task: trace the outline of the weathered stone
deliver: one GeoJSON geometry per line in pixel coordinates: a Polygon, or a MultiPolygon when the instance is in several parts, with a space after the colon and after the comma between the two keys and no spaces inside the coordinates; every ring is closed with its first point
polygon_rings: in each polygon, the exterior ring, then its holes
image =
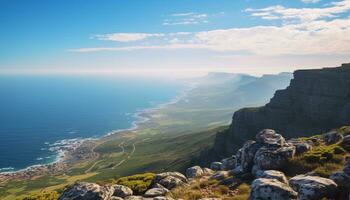
{"type": "Polygon", "coordinates": [[[287,163],[289,159],[294,157],[295,151],[295,147],[293,146],[285,146],[283,147],[276,148],[272,147],[263,147],[259,149],[256,153],[254,160],[254,164],[258,167],[255,167],[260,170],[277,170],[279,169],[287,163]]]}
{"type": "Polygon", "coordinates": [[[201,167],[199,166],[194,166],[192,167],[191,167],[186,170],[186,174],[187,178],[195,178],[203,175],[204,172],[203,171],[201,167]]]}
{"type": "Polygon", "coordinates": [[[287,143],[293,144],[291,145],[295,146],[296,150],[295,151],[295,155],[299,155],[304,153],[312,149],[312,145],[309,143],[305,141],[302,141],[298,139],[292,139],[287,141],[289,142],[287,143]]]}
{"type": "Polygon", "coordinates": [[[242,148],[237,151],[236,158],[236,166],[234,171],[240,173],[244,173],[251,172],[251,170],[254,164],[254,160],[255,154],[260,147],[261,146],[254,141],[247,141],[243,146],[242,148]]]}
{"type": "Polygon", "coordinates": [[[222,180],[230,176],[228,175],[231,174],[227,171],[219,171],[217,172],[210,177],[212,179],[218,180],[222,180]]]}
{"type": "Polygon", "coordinates": [[[124,199],[120,197],[113,196],[108,200],[124,200],[124,199]]]}
{"type": "Polygon", "coordinates": [[[215,171],[221,170],[222,166],[222,163],[220,162],[212,162],[210,166],[211,169],[215,171]]]}
{"type": "Polygon", "coordinates": [[[183,182],[187,182],[187,178],[182,174],[178,172],[165,172],[163,173],[157,174],[154,180],[155,183],[157,183],[162,179],[167,178],[165,177],[171,176],[181,180],[183,182]]]}
{"type": "Polygon", "coordinates": [[[113,196],[115,196],[125,198],[127,196],[129,196],[133,195],[133,191],[128,187],[121,185],[113,185],[114,191],[113,196]]]}
{"type": "Polygon", "coordinates": [[[59,196],[58,200],[109,200],[114,192],[113,187],[105,186],[100,186],[96,184],[92,183],[90,183],[81,182],[73,185],[67,189],[59,196]]]}
{"type": "Polygon", "coordinates": [[[290,186],[296,191],[298,192],[300,200],[318,200],[326,197],[330,198],[334,196],[337,188],[337,185],[333,180],[316,176],[299,175],[290,179],[289,182],[290,186]]]}
{"type": "Polygon", "coordinates": [[[154,188],[147,190],[144,195],[146,197],[153,197],[162,196],[166,195],[169,191],[168,189],[164,188],[154,188]]]}
{"type": "Polygon", "coordinates": [[[348,188],[346,189],[350,189],[350,176],[346,174],[342,171],[343,172],[336,172],[331,175],[330,178],[332,180],[339,186],[342,186],[348,188]]]}
{"type": "Polygon", "coordinates": [[[264,129],[256,135],[256,142],[261,144],[263,145],[274,146],[279,147],[284,146],[285,142],[285,140],[281,135],[276,133],[274,130],[270,129],[264,129]]]}
{"type": "Polygon", "coordinates": [[[184,184],[184,182],[180,179],[176,177],[170,176],[168,176],[164,178],[159,181],[160,184],[166,188],[170,190],[176,187],[184,184]]]}
{"type": "Polygon", "coordinates": [[[234,156],[227,158],[221,160],[222,165],[221,170],[230,170],[235,168],[236,162],[236,157],[234,156]]]}
{"type": "Polygon", "coordinates": [[[274,179],[258,178],[260,179],[255,179],[252,183],[251,187],[251,191],[249,199],[252,200],[297,200],[297,193],[290,187],[288,185],[281,182],[275,179],[274,179]]]}
{"type": "Polygon", "coordinates": [[[153,200],[175,200],[173,198],[169,197],[161,196],[157,196],[159,197],[154,197],[153,200]]]}
{"type": "Polygon", "coordinates": [[[337,132],[338,131],[332,131],[330,132],[329,132],[323,135],[323,139],[326,143],[327,144],[333,144],[339,142],[343,140],[343,136],[342,134],[337,132]]]}
{"type": "Polygon", "coordinates": [[[133,196],[128,196],[123,199],[127,200],[143,200],[145,199],[141,196],[135,196],[131,195],[133,196]]]}
{"type": "Polygon", "coordinates": [[[284,173],[276,170],[268,170],[264,171],[260,170],[256,173],[256,177],[258,178],[275,179],[279,181],[288,185],[289,184],[287,179],[284,173]]]}
{"type": "Polygon", "coordinates": [[[208,176],[215,174],[214,173],[214,171],[208,168],[203,168],[203,175],[208,176]]]}

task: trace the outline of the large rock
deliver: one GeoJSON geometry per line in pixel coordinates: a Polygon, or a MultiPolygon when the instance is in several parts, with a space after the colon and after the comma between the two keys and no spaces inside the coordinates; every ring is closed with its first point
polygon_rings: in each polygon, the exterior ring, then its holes
{"type": "Polygon", "coordinates": [[[160,184],[166,188],[170,190],[178,186],[180,186],[184,184],[186,182],[184,182],[180,179],[176,177],[172,176],[168,176],[164,178],[159,181],[159,185],[160,184]]]}
{"type": "Polygon", "coordinates": [[[145,199],[141,196],[135,196],[131,195],[133,196],[128,196],[123,199],[127,200],[143,200],[145,199]]]}
{"type": "Polygon", "coordinates": [[[178,172],[166,172],[158,174],[155,177],[154,182],[158,183],[160,180],[165,178],[169,176],[175,177],[176,178],[182,181],[183,182],[187,182],[187,178],[182,174],[178,172]]]}
{"type": "Polygon", "coordinates": [[[323,136],[323,140],[327,143],[325,144],[333,144],[339,142],[343,140],[343,136],[342,134],[337,132],[338,131],[332,131],[327,133],[326,132],[323,136]]]}
{"type": "Polygon", "coordinates": [[[349,93],[350,89],[350,68],[347,64],[336,68],[313,69],[307,70],[298,70],[294,72],[294,78],[286,89],[282,90],[277,90],[271,100],[264,106],[257,108],[244,108],[239,110],[234,113],[231,125],[227,133],[219,135],[214,146],[216,153],[226,156],[226,151],[234,151],[238,148],[236,144],[242,144],[247,140],[254,138],[254,134],[263,129],[270,128],[275,130],[288,138],[304,136],[308,136],[328,131],[335,127],[339,127],[350,123],[350,97],[349,93]],[[217,151],[222,149],[222,153],[217,151]]]}
{"type": "Polygon", "coordinates": [[[291,139],[287,141],[289,142],[287,143],[293,144],[291,145],[295,146],[295,155],[299,155],[304,153],[312,149],[312,144],[308,143],[310,142],[303,141],[299,139],[291,139]]]}
{"type": "Polygon", "coordinates": [[[73,185],[68,188],[59,196],[58,200],[109,200],[111,197],[114,191],[113,187],[105,186],[100,186],[96,184],[92,183],[90,183],[80,182],[73,185]]]}
{"type": "Polygon", "coordinates": [[[342,171],[333,173],[330,177],[338,186],[342,186],[350,190],[350,157],[347,157],[346,160],[346,162],[342,171]]]}
{"type": "Polygon", "coordinates": [[[296,191],[298,192],[300,200],[318,200],[326,197],[331,198],[335,196],[337,185],[333,180],[316,176],[300,175],[290,178],[289,182],[290,186],[296,191]]]}
{"type": "Polygon", "coordinates": [[[256,173],[256,177],[258,178],[275,179],[283,183],[288,185],[289,184],[287,179],[284,173],[276,170],[268,170],[264,171],[260,170],[256,173]]]}
{"type": "Polygon", "coordinates": [[[144,195],[146,197],[153,197],[162,196],[166,195],[169,191],[168,189],[164,188],[154,188],[147,190],[144,195]]]}
{"type": "Polygon", "coordinates": [[[186,170],[186,174],[187,178],[195,178],[203,175],[203,173],[204,173],[202,168],[199,166],[194,166],[192,167],[191,167],[186,170]]]}
{"type": "Polygon", "coordinates": [[[230,156],[232,157],[226,158],[221,160],[222,165],[221,168],[223,170],[230,170],[235,168],[236,162],[236,157],[234,156],[230,156]]]}
{"type": "Polygon", "coordinates": [[[256,142],[261,143],[259,144],[271,146],[278,147],[284,146],[286,141],[285,140],[282,136],[282,135],[276,133],[275,130],[269,129],[265,129],[261,131],[256,135],[256,142]]]}
{"type": "Polygon", "coordinates": [[[247,141],[243,146],[242,148],[237,151],[236,158],[236,164],[235,171],[240,173],[244,173],[251,172],[251,170],[254,164],[254,160],[255,154],[258,150],[260,148],[260,144],[259,144],[254,141],[247,141]]]}
{"type": "Polygon", "coordinates": [[[222,163],[220,162],[212,162],[210,166],[210,170],[211,169],[215,171],[221,170],[222,168],[222,163]]]}
{"type": "Polygon", "coordinates": [[[255,169],[260,170],[276,170],[280,169],[284,166],[285,166],[289,159],[293,158],[295,153],[295,147],[292,145],[288,146],[278,147],[268,147],[268,146],[260,148],[256,153],[254,159],[255,169]]]}
{"type": "Polygon", "coordinates": [[[218,171],[209,178],[217,180],[222,180],[229,177],[230,175],[231,174],[227,171],[218,171]]]}
{"type": "Polygon", "coordinates": [[[133,195],[133,191],[128,187],[121,185],[113,185],[114,191],[113,196],[115,196],[125,198],[125,197],[133,195]]]}
{"type": "Polygon", "coordinates": [[[255,179],[252,183],[251,187],[251,191],[249,199],[252,200],[297,200],[297,193],[290,187],[288,185],[281,182],[275,179],[274,179],[258,178],[260,179],[255,179]]]}

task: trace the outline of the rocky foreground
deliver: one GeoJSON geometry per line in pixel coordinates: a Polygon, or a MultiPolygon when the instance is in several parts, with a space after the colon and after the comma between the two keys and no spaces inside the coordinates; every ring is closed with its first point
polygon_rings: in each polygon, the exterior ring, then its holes
{"type": "Polygon", "coordinates": [[[296,200],[341,199],[348,199],[350,188],[350,158],[346,157],[348,153],[343,148],[348,149],[350,146],[350,132],[345,132],[333,131],[320,136],[305,138],[293,139],[286,141],[283,136],[270,129],[265,129],[257,134],[255,140],[247,141],[233,156],[224,159],[219,162],[215,162],[211,163],[210,168],[203,168],[199,166],[194,166],[187,169],[185,175],[178,172],[166,172],[155,175],[150,184],[145,191],[136,193],[132,189],[124,185],[118,184],[110,184],[100,185],[93,183],[77,183],[65,189],[58,199],[63,200],[107,200],[124,199],[128,200],[139,199],[153,199],[157,200],[168,199],[241,199],[262,200],[296,200]],[[314,151],[314,153],[327,148],[332,148],[332,152],[327,150],[322,162],[326,162],[327,157],[333,156],[330,152],[341,155],[341,158],[347,158],[344,162],[343,169],[333,173],[328,177],[322,177],[313,171],[302,174],[297,174],[287,177],[285,174],[290,167],[290,161],[314,151]],[[239,186],[243,183],[247,183],[251,186],[245,197],[239,194],[239,186]],[[213,184],[222,189],[228,188],[221,196],[211,190],[213,184]],[[189,196],[188,192],[192,190],[198,190],[201,194],[189,196]]]}

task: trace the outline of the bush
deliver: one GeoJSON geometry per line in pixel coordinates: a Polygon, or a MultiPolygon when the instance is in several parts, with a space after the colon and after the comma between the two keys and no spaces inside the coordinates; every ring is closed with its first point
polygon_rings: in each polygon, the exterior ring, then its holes
{"type": "Polygon", "coordinates": [[[155,174],[151,173],[147,173],[143,174],[138,174],[130,176],[120,178],[115,182],[118,184],[126,186],[132,189],[135,194],[141,194],[145,192],[150,186],[152,182],[155,177],[155,174]]]}

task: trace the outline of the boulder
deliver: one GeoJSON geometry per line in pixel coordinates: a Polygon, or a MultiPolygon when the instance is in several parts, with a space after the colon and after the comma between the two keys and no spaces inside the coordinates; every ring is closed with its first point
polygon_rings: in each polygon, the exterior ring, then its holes
{"type": "Polygon", "coordinates": [[[112,186],[114,189],[113,197],[114,196],[125,198],[126,196],[130,196],[133,195],[133,192],[129,187],[121,185],[114,185],[112,186]]]}
{"type": "Polygon", "coordinates": [[[215,174],[214,173],[214,171],[208,168],[203,168],[203,175],[208,176],[215,174]]]}
{"type": "Polygon", "coordinates": [[[337,188],[337,185],[333,180],[316,176],[300,175],[290,178],[289,182],[290,186],[296,191],[298,192],[300,200],[318,200],[326,197],[330,198],[334,196],[337,188]]]}
{"type": "Polygon", "coordinates": [[[297,193],[289,186],[275,179],[258,178],[253,181],[251,187],[251,191],[249,199],[252,200],[297,200],[297,193]]]}
{"type": "Polygon", "coordinates": [[[312,149],[312,145],[308,142],[297,139],[292,139],[287,141],[289,142],[287,143],[293,144],[291,145],[295,146],[295,155],[299,155],[304,153],[312,149]]]}
{"type": "Polygon", "coordinates": [[[254,160],[255,154],[260,147],[260,144],[258,144],[254,141],[247,141],[243,146],[242,148],[237,151],[236,158],[236,165],[234,171],[237,173],[244,173],[251,172],[251,170],[254,164],[254,160]]]}
{"type": "Polygon", "coordinates": [[[265,129],[261,131],[256,135],[256,142],[261,143],[259,144],[265,145],[279,147],[284,146],[285,142],[286,142],[282,135],[276,133],[274,130],[270,129],[265,129]]]}
{"type": "Polygon", "coordinates": [[[127,200],[141,200],[145,199],[141,196],[135,196],[131,195],[133,196],[128,196],[123,199],[127,200]]]}
{"type": "Polygon", "coordinates": [[[173,198],[169,197],[161,196],[157,196],[159,197],[154,197],[153,200],[175,200],[173,198]]]}
{"type": "Polygon", "coordinates": [[[210,166],[210,170],[211,169],[215,171],[218,171],[222,169],[222,163],[220,162],[212,162],[210,166]]]}
{"type": "Polygon", "coordinates": [[[323,140],[324,140],[326,144],[333,144],[339,142],[343,140],[343,136],[342,134],[337,132],[338,131],[330,131],[332,132],[325,133],[323,136],[323,140]]]}
{"type": "Polygon", "coordinates": [[[270,146],[263,147],[258,150],[255,155],[254,162],[255,165],[257,170],[276,170],[281,169],[282,166],[285,166],[289,159],[293,158],[295,154],[295,147],[291,145],[287,146],[279,147],[268,147],[270,146]]]}
{"type": "Polygon", "coordinates": [[[146,197],[153,197],[162,196],[166,195],[169,191],[168,189],[164,188],[154,188],[147,190],[144,195],[146,197]]]}
{"type": "Polygon", "coordinates": [[[227,171],[219,171],[217,172],[210,177],[212,179],[218,180],[222,180],[228,177],[229,177],[229,172],[227,171]]]}
{"type": "Polygon", "coordinates": [[[171,176],[181,180],[183,182],[187,182],[187,178],[182,174],[178,172],[165,172],[163,173],[157,174],[155,177],[154,182],[157,183],[162,179],[167,178],[165,177],[171,176]]]}
{"type": "Polygon", "coordinates": [[[275,179],[283,183],[288,185],[289,184],[287,179],[284,173],[276,170],[268,170],[264,171],[260,170],[256,173],[256,177],[258,178],[275,179]]]}
{"type": "Polygon", "coordinates": [[[199,166],[194,166],[192,167],[191,167],[186,170],[186,174],[187,178],[195,178],[203,175],[204,172],[203,171],[201,167],[199,166]]]}
{"type": "Polygon", "coordinates": [[[73,185],[66,189],[58,198],[58,200],[109,200],[111,197],[114,191],[113,187],[105,186],[100,186],[96,184],[92,183],[81,182],[73,185]]]}
{"type": "Polygon", "coordinates": [[[330,177],[338,186],[342,186],[350,190],[350,159],[348,156],[346,159],[346,162],[342,171],[333,173],[330,177]]]}
{"type": "Polygon", "coordinates": [[[124,199],[120,197],[113,196],[108,200],[124,200],[124,199]]]}
{"type": "Polygon", "coordinates": [[[236,157],[234,156],[227,158],[221,160],[222,165],[221,169],[222,167],[222,170],[230,170],[235,168],[236,162],[236,157]]]}
{"type": "Polygon", "coordinates": [[[170,190],[176,187],[184,184],[186,182],[184,182],[180,179],[176,177],[172,176],[168,176],[164,178],[159,181],[159,185],[160,184],[166,188],[170,190]]]}

